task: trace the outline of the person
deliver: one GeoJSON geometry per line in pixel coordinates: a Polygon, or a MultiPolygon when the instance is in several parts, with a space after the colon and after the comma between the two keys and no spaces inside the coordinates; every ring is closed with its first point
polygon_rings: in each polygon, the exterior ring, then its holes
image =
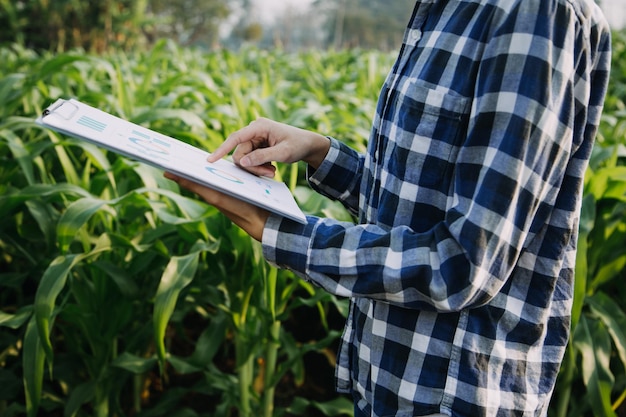
{"type": "Polygon", "coordinates": [[[382,88],[366,153],[360,154],[334,138],[261,118],[229,136],[208,160],[214,161],[233,151],[233,161],[255,174],[273,176],[272,162],[306,162],[309,185],[322,194],[340,201],[359,217],[354,224],[308,215],[306,224],[296,223],[170,174],[165,175],[213,204],[262,244],[266,261],[290,270],[334,294],[352,299],[335,370],[338,391],[353,394],[356,416],[545,416],[569,337],[577,231],[584,175],[596,134],[608,81],[610,61],[610,30],[599,8],[590,0],[422,0],[415,5],[399,55],[382,88]]]}

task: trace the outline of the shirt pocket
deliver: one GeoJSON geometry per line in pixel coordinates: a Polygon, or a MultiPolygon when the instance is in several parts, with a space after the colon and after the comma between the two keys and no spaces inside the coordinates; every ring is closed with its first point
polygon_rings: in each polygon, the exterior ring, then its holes
{"type": "Polygon", "coordinates": [[[450,182],[454,164],[460,145],[466,135],[471,102],[470,98],[453,93],[440,91],[413,82],[398,95],[395,119],[397,131],[391,138],[395,145],[390,160],[390,171],[400,173],[399,177],[416,185],[439,189],[445,193],[450,182]]]}

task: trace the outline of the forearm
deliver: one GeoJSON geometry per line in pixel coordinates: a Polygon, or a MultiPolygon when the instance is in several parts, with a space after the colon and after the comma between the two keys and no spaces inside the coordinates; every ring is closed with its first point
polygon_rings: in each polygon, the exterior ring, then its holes
{"type": "Polygon", "coordinates": [[[216,207],[234,223],[256,240],[261,241],[265,225],[270,213],[264,209],[215,190],[165,171],[164,176],[169,179],[176,182],[182,187],[199,195],[207,203],[216,207]]]}

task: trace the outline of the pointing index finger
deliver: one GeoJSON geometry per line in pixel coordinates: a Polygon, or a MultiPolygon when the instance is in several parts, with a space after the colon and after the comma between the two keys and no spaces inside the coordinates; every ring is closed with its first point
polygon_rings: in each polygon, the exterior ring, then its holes
{"type": "Polygon", "coordinates": [[[250,142],[259,137],[264,135],[261,125],[257,122],[252,122],[247,126],[231,134],[208,158],[208,162],[214,162],[223,157],[238,146],[245,143],[250,142]]]}
{"type": "Polygon", "coordinates": [[[217,148],[208,156],[207,160],[210,162],[215,162],[220,159],[227,155],[231,151],[239,144],[236,139],[231,135],[217,148]]]}

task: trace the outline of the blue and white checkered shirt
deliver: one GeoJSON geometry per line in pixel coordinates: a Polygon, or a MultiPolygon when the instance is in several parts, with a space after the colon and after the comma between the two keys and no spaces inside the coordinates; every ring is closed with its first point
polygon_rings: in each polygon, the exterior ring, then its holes
{"type": "Polygon", "coordinates": [[[366,155],[359,154],[333,138],[326,160],[308,179],[317,191],[343,203],[360,217],[357,225],[309,216],[307,226],[274,216],[268,221],[263,237],[264,253],[269,262],[290,269],[332,293],[352,299],[337,367],[338,390],[353,393],[357,407],[366,415],[407,417],[435,413],[457,416],[545,416],[569,334],[576,243],[583,179],[595,136],[608,81],[610,58],[610,30],[593,0],[428,0],[416,4],[398,59],[382,89],[366,155]]]}

